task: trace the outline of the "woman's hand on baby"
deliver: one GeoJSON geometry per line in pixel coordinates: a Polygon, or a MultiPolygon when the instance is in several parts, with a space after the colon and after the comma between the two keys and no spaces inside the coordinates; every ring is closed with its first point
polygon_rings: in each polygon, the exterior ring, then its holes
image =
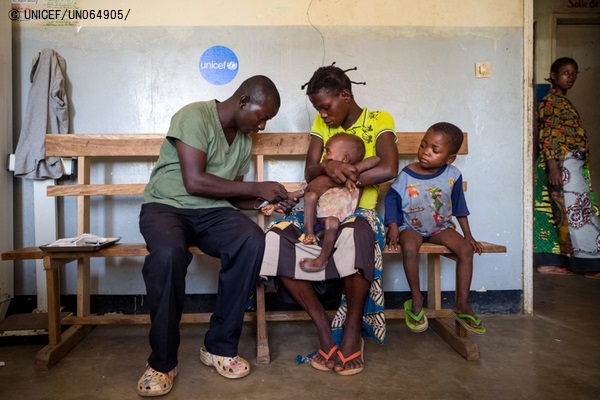
{"type": "Polygon", "coordinates": [[[353,165],[345,163],[338,161],[332,160],[326,163],[325,170],[326,174],[335,182],[340,185],[345,183],[350,177],[354,177],[354,181],[358,175],[358,169],[353,165]]]}

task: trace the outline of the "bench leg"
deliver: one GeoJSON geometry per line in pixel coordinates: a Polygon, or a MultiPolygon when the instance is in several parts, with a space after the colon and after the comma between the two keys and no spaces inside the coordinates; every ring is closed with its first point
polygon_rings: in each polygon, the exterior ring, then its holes
{"type": "Polygon", "coordinates": [[[70,351],[74,346],[95,328],[90,325],[80,325],[72,326],[63,333],[61,332],[60,293],[59,267],[66,262],[59,260],[54,260],[49,257],[44,257],[43,261],[46,274],[46,278],[48,302],[48,326],[49,344],[37,353],[36,358],[36,369],[43,370],[48,370],[70,351]]]}
{"type": "Polygon", "coordinates": [[[37,370],[47,371],[51,368],[96,327],[92,325],[73,325],[66,330],[62,335],[61,341],[55,345],[49,344],[37,353],[35,364],[37,370]]]}
{"type": "Polygon", "coordinates": [[[467,337],[466,332],[462,326],[460,329],[464,330],[464,333],[457,333],[457,328],[454,321],[447,318],[441,319],[430,319],[429,323],[433,330],[467,361],[475,361],[480,359],[480,353],[478,345],[467,337]]]}
{"type": "MultiPolygon", "coordinates": [[[[468,361],[480,360],[480,355],[478,345],[467,337],[467,330],[455,321],[449,318],[437,318],[435,319],[430,319],[429,323],[433,330],[455,350],[468,361]]],[[[441,257],[437,254],[429,254],[427,267],[428,269],[428,307],[437,310],[442,310],[441,295],[441,257]]]]}
{"type": "Polygon", "coordinates": [[[77,316],[81,317],[90,315],[90,259],[88,258],[77,260],[77,316]]]}
{"type": "Polygon", "coordinates": [[[49,345],[57,345],[61,340],[60,311],[60,290],[59,267],[63,264],[54,262],[50,257],[44,257],[43,262],[46,273],[46,277],[48,310],[48,325],[49,345]]]}
{"type": "Polygon", "coordinates": [[[428,293],[428,298],[427,302],[428,308],[436,310],[442,310],[441,295],[441,260],[439,254],[427,254],[427,271],[428,293]]]}
{"type": "Polygon", "coordinates": [[[270,364],[270,354],[268,341],[268,337],[266,317],[265,300],[264,285],[259,282],[256,287],[256,309],[257,331],[257,364],[262,365],[270,364]]]}

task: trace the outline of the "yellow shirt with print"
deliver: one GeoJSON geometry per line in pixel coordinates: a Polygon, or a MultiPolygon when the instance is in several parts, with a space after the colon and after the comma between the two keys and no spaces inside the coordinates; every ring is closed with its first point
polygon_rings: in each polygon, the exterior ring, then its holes
{"type": "MultiPolygon", "coordinates": [[[[311,134],[320,137],[324,143],[335,134],[342,133],[351,134],[360,137],[365,144],[365,158],[376,155],[376,142],[379,136],[385,132],[392,132],[395,142],[397,138],[393,119],[387,111],[371,111],[364,107],[361,115],[351,127],[345,130],[341,127],[330,127],[326,125],[320,115],[317,115],[311,129],[311,134]]],[[[379,185],[371,185],[365,187],[358,207],[369,209],[375,209],[377,202],[379,190],[379,185]]],[[[321,162],[325,153],[325,148],[321,157],[321,162]]]]}

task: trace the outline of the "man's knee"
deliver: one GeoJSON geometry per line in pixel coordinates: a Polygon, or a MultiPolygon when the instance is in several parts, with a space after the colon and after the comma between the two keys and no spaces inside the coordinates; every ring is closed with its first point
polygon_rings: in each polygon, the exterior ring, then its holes
{"type": "Polygon", "coordinates": [[[265,234],[263,230],[256,224],[250,220],[250,224],[244,227],[244,231],[239,235],[232,231],[232,241],[237,236],[243,240],[243,245],[252,248],[256,248],[258,252],[262,253],[264,251],[265,243],[265,234]]]}
{"type": "Polygon", "coordinates": [[[148,257],[152,258],[152,265],[158,265],[162,268],[166,268],[170,266],[176,266],[183,265],[185,268],[191,262],[192,256],[188,249],[186,242],[177,242],[166,239],[164,243],[157,245],[150,249],[150,253],[148,257]]]}

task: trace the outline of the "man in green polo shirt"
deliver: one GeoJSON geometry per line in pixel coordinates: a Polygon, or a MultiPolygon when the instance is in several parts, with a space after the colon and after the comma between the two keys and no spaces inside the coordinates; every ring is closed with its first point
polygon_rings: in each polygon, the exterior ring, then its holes
{"type": "Polygon", "coordinates": [[[169,393],[178,370],[179,324],[182,315],[185,292],[185,276],[192,257],[187,247],[194,244],[207,254],[221,259],[216,306],[200,352],[201,361],[227,378],[242,378],[250,372],[250,363],[238,355],[238,342],[241,333],[246,302],[256,282],[264,251],[264,234],[259,226],[238,210],[251,209],[259,202],[277,203],[288,211],[296,202],[288,198],[285,188],[279,182],[243,182],[243,177],[250,169],[252,139],[247,135],[265,129],[266,123],[276,115],[280,106],[280,96],[274,83],[266,76],[253,76],[242,83],[231,97],[222,102],[214,100],[189,104],[175,114],[145,192],[140,218],[140,229],[150,253],[145,260],[143,272],[152,323],[149,336],[152,351],[147,361],[147,369],[138,382],[137,392],[143,396],[155,396],[169,393]]]}

